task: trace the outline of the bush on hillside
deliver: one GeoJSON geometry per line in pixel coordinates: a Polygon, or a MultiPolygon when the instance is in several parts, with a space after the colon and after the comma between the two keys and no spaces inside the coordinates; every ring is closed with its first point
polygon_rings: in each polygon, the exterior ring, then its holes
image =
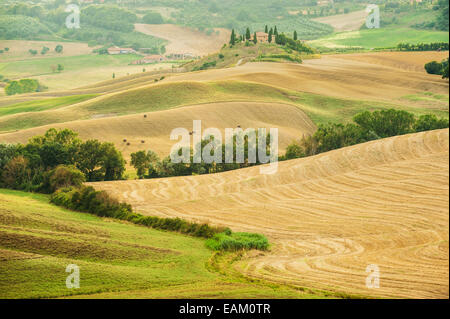
{"type": "Polygon", "coordinates": [[[148,12],[142,19],[143,23],[150,24],[163,24],[164,22],[164,21],[160,13],[154,12],[148,12]]]}
{"type": "Polygon", "coordinates": [[[85,180],[85,175],[79,170],[75,167],[71,165],[58,165],[57,167],[45,173],[43,177],[44,181],[40,189],[43,192],[49,193],[53,193],[61,188],[66,188],[71,186],[80,187],[85,180]]]}
{"type": "Polygon", "coordinates": [[[247,250],[255,249],[260,250],[267,250],[269,247],[269,243],[267,239],[264,235],[259,234],[247,233],[232,233],[229,231],[217,234],[216,234],[211,238],[206,241],[207,247],[213,250],[224,250],[228,251],[247,250]]]}
{"type": "Polygon", "coordinates": [[[22,79],[18,81],[11,81],[5,88],[5,93],[8,95],[22,94],[25,93],[40,92],[45,91],[46,87],[40,84],[38,80],[32,79],[22,79]]]}
{"type": "Polygon", "coordinates": [[[201,224],[191,223],[178,218],[162,218],[150,216],[146,216],[133,212],[131,205],[125,203],[121,203],[113,198],[103,191],[97,191],[92,187],[83,186],[79,188],[73,187],[60,189],[51,196],[51,202],[57,205],[74,210],[94,214],[98,216],[114,218],[128,221],[140,225],[162,230],[174,231],[198,237],[209,238],[213,237],[215,234],[227,231],[227,229],[220,227],[212,227],[206,224],[201,224]]]}
{"type": "Polygon", "coordinates": [[[17,156],[10,160],[3,168],[0,183],[2,186],[10,189],[21,190],[32,190],[32,176],[30,168],[28,166],[28,160],[22,156],[17,156]]]}

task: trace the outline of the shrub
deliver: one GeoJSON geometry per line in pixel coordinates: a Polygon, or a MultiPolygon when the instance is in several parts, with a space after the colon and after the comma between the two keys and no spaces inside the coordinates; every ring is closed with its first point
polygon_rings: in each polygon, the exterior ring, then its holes
{"type": "Polygon", "coordinates": [[[213,250],[223,250],[230,251],[258,249],[259,250],[267,250],[269,247],[269,243],[267,239],[264,235],[259,234],[247,233],[232,233],[228,229],[228,231],[216,234],[211,238],[206,241],[206,246],[213,250]]]}
{"type": "Polygon", "coordinates": [[[31,190],[31,171],[28,165],[28,160],[22,156],[17,156],[11,160],[4,166],[2,174],[2,184],[6,187],[11,189],[24,190],[31,190]]]}
{"type": "Polygon", "coordinates": [[[55,168],[47,172],[44,176],[44,182],[41,188],[41,191],[49,193],[52,193],[61,188],[66,188],[71,186],[80,187],[85,180],[85,177],[83,173],[75,167],[70,165],[68,166],[60,165],[55,168]]]}
{"type": "Polygon", "coordinates": [[[150,12],[143,16],[142,21],[147,24],[163,24],[164,22],[164,21],[160,13],[154,12],[150,12]]]}
{"type": "Polygon", "coordinates": [[[443,68],[442,64],[436,61],[433,61],[426,64],[425,65],[425,70],[430,74],[435,74],[439,75],[442,74],[442,70],[443,68]]]}

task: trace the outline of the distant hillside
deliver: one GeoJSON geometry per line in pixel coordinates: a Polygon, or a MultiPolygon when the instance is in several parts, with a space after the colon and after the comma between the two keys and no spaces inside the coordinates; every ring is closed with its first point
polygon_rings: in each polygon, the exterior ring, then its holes
{"type": "Polygon", "coordinates": [[[248,46],[246,43],[239,43],[233,46],[227,45],[222,48],[220,52],[213,54],[201,59],[185,64],[184,67],[190,71],[195,71],[209,69],[218,69],[242,65],[248,62],[279,62],[302,63],[302,60],[306,58],[316,58],[321,57],[317,54],[308,54],[294,51],[294,50],[276,44],[260,43],[255,44],[252,42],[248,42],[248,46]]]}

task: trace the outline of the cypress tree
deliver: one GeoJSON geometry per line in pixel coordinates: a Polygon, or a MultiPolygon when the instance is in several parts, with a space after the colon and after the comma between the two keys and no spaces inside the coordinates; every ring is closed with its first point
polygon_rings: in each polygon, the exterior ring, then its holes
{"type": "Polygon", "coordinates": [[[249,27],[248,29],[247,27],[246,34],[246,39],[249,40],[250,40],[251,36],[249,27]]]}
{"type": "Polygon", "coordinates": [[[253,40],[254,44],[257,44],[257,40],[256,31],[254,34],[254,39],[253,40]]]}
{"type": "Polygon", "coordinates": [[[265,33],[268,33],[268,26],[266,24],[265,29],[265,33]]]}
{"type": "Polygon", "coordinates": [[[230,44],[233,45],[235,44],[236,40],[236,38],[234,29],[232,29],[231,37],[230,40],[230,44]]]}
{"type": "Polygon", "coordinates": [[[273,34],[276,36],[278,36],[278,33],[277,28],[275,25],[274,32],[273,34]]]}
{"type": "Polygon", "coordinates": [[[294,31],[294,40],[298,40],[298,36],[297,31],[294,31]]]}
{"type": "Polygon", "coordinates": [[[269,32],[268,40],[270,44],[272,41],[273,33],[273,29],[271,28],[269,32]]]}

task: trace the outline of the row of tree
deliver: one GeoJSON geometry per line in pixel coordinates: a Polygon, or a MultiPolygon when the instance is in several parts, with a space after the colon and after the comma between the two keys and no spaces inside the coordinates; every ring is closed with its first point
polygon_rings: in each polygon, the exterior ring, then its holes
{"type": "Polygon", "coordinates": [[[358,144],[378,139],[411,133],[445,128],[449,128],[449,119],[438,118],[434,115],[423,115],[417,118],[411,113],[399,110],[389,109],[372,112],[367,111],[356,115],[353,119],[354,123],[344,124],[335,124],[321,125],[315,133],[311,136],[304,137],[298,142],[294,142],[287,147],[286,154],[280,160],[291,159],[310,156],[324,152],[344,147],[358,144]]]}
{"type": "Polygon", "coordinates": [[[397,49],[401,51],[439,51],[437,50],[444,51],[448,51],[449,49],[449,43],[447,42],[434,42],[432,43],[420,43],[416,44],[404,43],[400,43],[397,45],[397,49]]]}
{"type": "Polygon", "coordinates": [[[84,181],[122,180],[125,169],[125,162],[121,154],[112,143],[104,143],[94,140],[81,141],[75,132],[67,129],[62,130],[50,129],[44,135],[31,138],[27,144],[0,144],[0,187],[29,191],[52,192],[62,185],[77,185],[84,181]]]}
{"type": "MultiPolygon", "coordinates": [[[[251,150],[256,150],[259,142],[258,135],[252,140],[245,134],[240,141],[236,134],[233,139],[233,163],[226,163],[226,145],[222,144],[219,148],[213,139],[205,139],[197,147],[202,154],[209,151],[211,156],[215,155],[215,151],[220,150],[220,159],[211,163],[207,163],[202,159],[201,163],[194,163],[194,153],[193,149],[185,150],[190,156],[189,163],[172,163],[170,155],[161,161],[157,154],[152,151],[139,151],[131,154],[131,165],[135,168],[139,178],[157,178],[177,176],[199,175],[223,172],[252,166],[259,165],[263,162],[259,156],[257,151],[252,160],[251,150]],[[237,161],[237,150],[242,145],[243,154],[243,161],[237,161]]],[[[270,154],[271,139],[269,134],[267,134],[265,143],[266,147],[266,155],[270,154]]],[[[177,155],[181,155],[184,149],[179,149],[177,155]]]]}

